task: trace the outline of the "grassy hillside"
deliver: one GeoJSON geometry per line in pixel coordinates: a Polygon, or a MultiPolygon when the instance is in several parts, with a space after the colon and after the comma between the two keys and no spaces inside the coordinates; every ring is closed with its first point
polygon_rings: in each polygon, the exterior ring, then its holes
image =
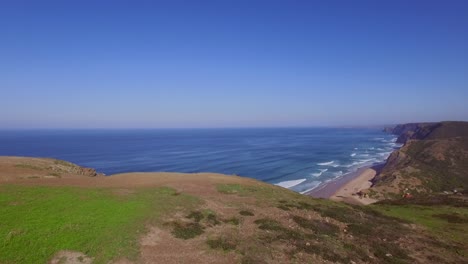
{"type": "Polygon", "coordinates": [[[10,185],[0,186],[0,253],[0,263],[45,263],[61,250],[70,250],[79,251],[93,257],[96,263],[104,263],[116,257],[123,256],[135,259],[138,255],[137,237],[145,231],[145,222],[150,221],[156,223],[160,216],[170,212],[176,207],[182,205],[188,209],[199,201],[193,197],[185,195],[175,195],[175,190],[168,188],[158,188],[150,190],[139,190],[133,193],[119,193],[118,190],[95,188],[57,187],[37,187],[10,185]],[[155,200],[164,201],[164,203],[154,203],[155,200]]]}
{"type": "Polygon", "coordinates": [[[432,195],[418,196],[408,199],[384,200],[373,205],[372,208],[385,214],[407,220],[411,222],[419,224],[432,234],[442,240],[449,240],[456,241],[460,247],[452,248],[456,252],[465,251],[465,256],[468,249],[468,245],[466,241],[466,235],[468,231],[468,196],[466,193],[463,195],[432,195]]]}
{"type": "MultiPolygon", "coordinates": [[[[104,177],[72,176],[60,178],[29,178],[23,176],[31,173],[30,169],[19,168],[14,180],[10,177],[8,183],[0,181],[0,263],[260,263],[462,263],[468,260],[467,244],[468,236],[467,228],[468,210],[464,203],[437,208],[426,205],[430,210],[421,205],[410,207],[406,204],[378,204],[371,207],[354,206],[305,196],[282,188],[246,178],[213,174],[196,174],[136,173],[104,177]]],[[[9,171],[16,163],[2,163],[0,158],[0,170],[9,171]]],[[[20,164],[28,164],[28,159],[22,159],[20,164]]]]}

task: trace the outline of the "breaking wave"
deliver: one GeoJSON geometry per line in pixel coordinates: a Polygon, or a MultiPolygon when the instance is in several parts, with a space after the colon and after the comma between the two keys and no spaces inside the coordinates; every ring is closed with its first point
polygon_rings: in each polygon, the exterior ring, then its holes
{"type": "Polygon", "coordinates": [[[324,166],[331,165],[335,162],[333,161],[328,161],[330,162],[317,163],[317,165],[324,166]]]}

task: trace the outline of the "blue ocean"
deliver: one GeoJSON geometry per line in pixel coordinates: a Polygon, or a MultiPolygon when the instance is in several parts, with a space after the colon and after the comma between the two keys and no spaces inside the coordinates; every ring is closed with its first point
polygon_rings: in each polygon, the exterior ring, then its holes
{"type": "Polygon", "coordinates": [[[108,175],[118,173],[139,171],[144,172],[164,171],[169,172],[212,172],[249,177],[275,184],[300,192],[305,192],[331,180],[336,179],[361,167],[385,161],[391,152],[398,147],[395,136],[387,134],[376,128],[250,128],[248,129],[166,129],[144,130],[44,130],[0,131],[0,155],[19,156],[49,157],[66,160],[84,166],[93,168],[108,175]]]}

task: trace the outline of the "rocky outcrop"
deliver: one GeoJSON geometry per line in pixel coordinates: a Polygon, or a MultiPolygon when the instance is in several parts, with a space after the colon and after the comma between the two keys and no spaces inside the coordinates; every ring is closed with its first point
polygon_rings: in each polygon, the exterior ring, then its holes
{"type": "Polygon", "coordinates": [[[91,168],[82,167],[78,165],[65,161],[47,158],[23,157],[16,157],[0,156],[0,182],[7,181],[11,181],[19,179],[31,179],[72,178],[95,177],[104,175],[91,168]]]}
{"type": "Polygon", "coordinates": [[[80,166],[72,163],[60,160],[54,160],[53,164],[48,167],[50,169],[57,172],[62,173],[67,173],[84,176],[93,177],[100,175],[95,169],[83,167],[80,166]]]}
{"type": "Polygon", "coordinates": [[[93,177],[97,176],[98,174],[95,169],[90,168],[80,167],[78,173],[78,174],[86,176],[93,177]]]}

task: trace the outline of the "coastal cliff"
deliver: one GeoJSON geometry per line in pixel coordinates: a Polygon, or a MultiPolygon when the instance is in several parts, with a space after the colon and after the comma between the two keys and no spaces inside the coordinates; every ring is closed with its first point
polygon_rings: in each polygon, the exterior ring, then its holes
{"type": "Polygon", "coordinates": [[[468,189],[468,122],[440,122],[436,123],[414,123],[399,125],[383,130],[398,136],[397,142],[404,144],[402,148],[393,152],[380,172],[374,179],[372,189],[378,196],[386,198],[399,197],[406,192],[415,195],[423,193],[429,193],[450,192],[468,189]]]}

